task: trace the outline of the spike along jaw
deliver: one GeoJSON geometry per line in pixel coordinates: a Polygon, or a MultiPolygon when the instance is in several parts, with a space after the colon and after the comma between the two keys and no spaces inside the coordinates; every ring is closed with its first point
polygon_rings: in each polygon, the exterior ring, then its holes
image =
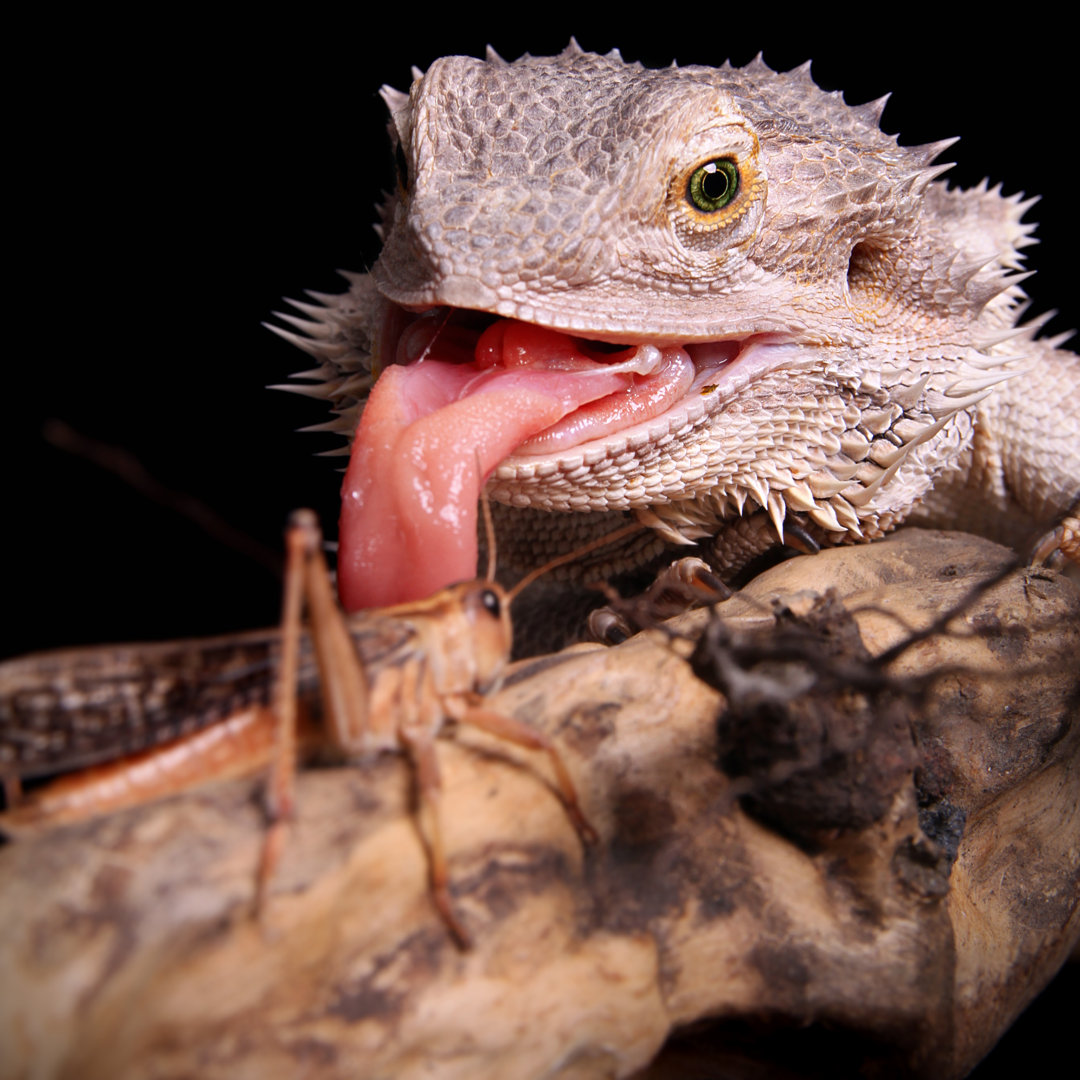
{"type": "MultiPolygon", "coordinates": [[[[654,71],[581,51],[574,43],[557,58],[445,58],[419,74],[409,96],[384,87],[399,168],[399,190],[382,211],[383,250],[372,275],[349,275],[350,292],[295,306],[306,318],[281,316],[303,335],[271,327],[320,361],[293,390],[327,398],[338,416],[314,429],[355,433],[343,489],[338,585],[347,610],[412,600],[477,573],[477,498],[484,485],[497,501],[553,511],[632,511],[669,540],[689,541],[750,502],[767,509],[780,535],[788,505],[837,535],[874,535],[879,515],[889,528],[891,504],[886,494],[985,387],[970,384],[1002,361],[973,343],[933,368],[893,354],[877,366],[898,371],[898,404],[860,351],[887,320],[892,341],[911,336],[902,307],[884,293],[904,288],[887,256],[889,242],[918,238],[922,203],[941,167],[930,163],[948,143],[905,148],[877,128],[883,100],[854,108],[815,87],[806,68],[779,75],[757,60],[744,69],[672,68],[654,71]]],[[[929,318],[955,326],[1014,284],[1001,276],[1026,232],[1011,203],[984,270],[945,237],[940,250],[953,252],[929,318]]],[[[945,256],[935,250],[922,257],[933,271],[945,256]]]]}

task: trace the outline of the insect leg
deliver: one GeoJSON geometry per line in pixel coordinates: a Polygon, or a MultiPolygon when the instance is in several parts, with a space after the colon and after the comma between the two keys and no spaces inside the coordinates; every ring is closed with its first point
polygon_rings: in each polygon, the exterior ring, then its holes
{"type": "Polygon", "coordinates": [[[44,786],[33,789],[16,805],[0,816],[0,831],[15,835],[20,829],[63,826],[139,806],[190,790],[207,782],[253,775],[272,761],[274,716],[265,706],[252,706],[204,729],[161,746],[58,777],[44,786]]]}
{"type": "Polygon", "coordinates": [[[264,795],[268,824],[260,857],[256,885],[255,909],[257,914],[263,912],[270,880],[279,860],[285,836],[286,820],[293,814],[296,765],[296,719],[301,617],[310,551],[310,538],[306,521],[296,521],[302,511],[291,518],[286,533],[286,562],[282,609],[279,668],[275,680],[273,696],[275,723],[274,749],[264,795]]]}
{"type": "Polygon", "coordinates": [[[368,680],[346,622],[337,603],[326,562],[322,553],[322,537],[315,514],[307,509],[292,514],[290,529],[295,530],[305,553],[305,592],[308,608],[310,629],[319,670],[321,690],[330,738],[338,748],[351,754],[366,751],[365,738],[368,730],[370,689],[368,680]]]}
{"type": "Polygon", "coordinates": [[[415,771],[419,800],[419,816],[422,823],[421,831],[428,846],[433,901],[449,930],[461,948],[468,949],[471,943],[468,934],[453,912],[448,887],[449,878],[441,826],[441,780],[435,749],[435,737],[428,725],[402,725],[399,729],[399,736],[412,762],[415,771]]]}
{"type": "Polygon", "coordinates": [[[588,844],[595,843],[598,837],[581,810],[575,787],[564,762],[556,747],[542,733],[515,719],[479,706],[466,698],[465,708],[454,712],[454,718],[460,722],[477,728],[516,745],[546,752],[555,772],[558,789],[568,815],[584,842],[588,844]]]}
{"type": "Polygon", "coordinates": [[[284,842],[285,822],[293,813],[296,766],[297,722],[297,694],[302,610],[306,599],[312,641],[320,674],[320,683],[329,738],[338,748],[352,752],[363,749],[363,738],[367,728],[368,684],[349,632],[334,598],[328,569],[321,550],[322,536],[315,514],[308,509],[292,513],[286,532],[286,564],[282,619],[280,664],[275,684],[276,746],[266,791],[266,806],[270,824],[264,842],[258,877],[256,907],[260,911],[284,842]]]}

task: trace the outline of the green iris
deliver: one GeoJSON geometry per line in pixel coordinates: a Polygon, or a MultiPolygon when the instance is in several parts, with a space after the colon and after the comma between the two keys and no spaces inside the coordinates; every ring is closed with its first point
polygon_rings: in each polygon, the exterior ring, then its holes
{"type": "Polygon", "coordinates": [[[735,162],[727,158],[720,158],[706,163],[698,167],[690,177],[688,185],[688,196],[692,204],[701,211],[710,213],[722,209],[733,200],[739,189],[739,171],[735,162]]]}

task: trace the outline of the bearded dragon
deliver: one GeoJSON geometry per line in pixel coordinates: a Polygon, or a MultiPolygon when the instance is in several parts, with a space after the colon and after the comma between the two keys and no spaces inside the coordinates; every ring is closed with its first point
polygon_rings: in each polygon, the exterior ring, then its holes
{"type": "Polygon", "coordinates": [[[1020,547],[1077,513],[1080,496],[1080,358],[1039,337],[1041,320],[1025,323],[1020,250],[1034,240],[1022,219],[1032,202],[988,187],[952,191],[938,177],[950,166],[933,163],[953,140],[905,148],[879,128],[883,99],[853,108],[814,85],[808,65],[782,74],[764,65],[646,69],[612,54],[588,54],[573,43],[556,57],[447,57],[417,73],[409,94],[383,87],[399,183],[381,209],[382,253],[370,274],[347,274],[349,291],[291,303],[304,317],[280,315],[300,333],[271,327],[320,361],[297,389],[328,399],[335,419],[317,426],[353,440],[343,491],[339,583],[346,608],[401,602],[476,573],[476,501],[482,486],[496,503],[500,558],[526,568],[636,516],[649,530],[605,557],[607,572],[629,571],[691,542],[727,575],[794,533],[805,546],[875,540],[905,522],[969,529],[1020,547]]]}

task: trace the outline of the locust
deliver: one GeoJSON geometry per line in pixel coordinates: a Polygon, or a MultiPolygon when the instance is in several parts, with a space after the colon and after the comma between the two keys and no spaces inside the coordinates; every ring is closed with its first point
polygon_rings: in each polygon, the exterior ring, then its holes
{"type": "MultiPolygon", "coordinates": [[[[10,808],[0,816],[0,831],[16,838],[20,831],[67,824],[161,798],[209,780],[266,772],[265,799],[268,821],[255,889],[255,910],[262,910],[293,808],[297,754],[327,747],[348,763],[382,752],[404,752],[416,774],[419,831],[427,850],[433,903],[455,942],[467,948],[471,939],[453,909],[439,806],[441,785],[435,742],[449,721],[478,728],[512,744],[545,753],[554,773],[556,791],[584,844],[597,839],[583,812],[570,774],[554,743],[533,727],[484,706],[484,696],[499,686],[509,661],[513,636],[510,608],[513,597],[543,572],[600,545],[595,542],[534,572],[509,591],[494,581],[494,550],[486,578],[451,585],[424,599],[344,616],[336,603],[316,517],[311,511],[296,511],[286,531],[286,564],[281,626],[262,631],[154,644],[91,647],[30,655],[0,663],[0,772],[10,808]],[[59,773],[65,774],[27,792],[22,782],[59,773]]],[[[611,543],[638,526],[632,526],[602,540],[611,543]]]]}

